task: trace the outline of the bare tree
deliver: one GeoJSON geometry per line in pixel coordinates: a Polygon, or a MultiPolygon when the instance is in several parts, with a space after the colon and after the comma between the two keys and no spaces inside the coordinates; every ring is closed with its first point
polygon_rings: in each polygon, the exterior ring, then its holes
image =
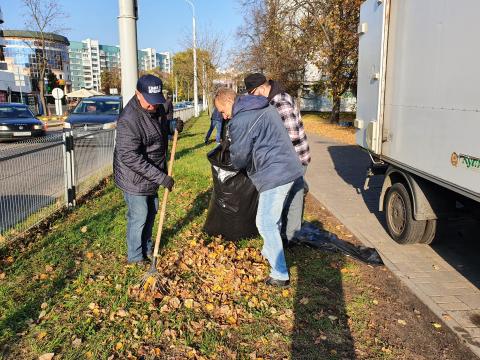
{"type": "Polygon", "coordinates": [[[21,0],[26,10],[25,17],[25,24],[26,28],[39,33],[40,50],[34,49],[38,65],[39,74],[38,87],[43,108],[47,111],[45,96],[45,87],[44,80],[47,69],[48,60],[47,43],[50,39],[47,33],[53,33],[57,34],[66,30],[62,22],[67,16],[64,11],[58,0],[21,0]]]}
{"type": "Polygon", "coordinates": [[[309,47],[305,47],[306,43],[302,37],[296,21],[296,14],[291,12],[290,2],[281,0],[245,0],[241,2],[244,10],[244,25],[238,30],[238,35],[244,45],[237,58],[241,71],[246,72],[256,71],[264,73],[269,77],[280,81],[290,93],[295,94],[302,84],[306,65],[309,55],[309,47]]]}

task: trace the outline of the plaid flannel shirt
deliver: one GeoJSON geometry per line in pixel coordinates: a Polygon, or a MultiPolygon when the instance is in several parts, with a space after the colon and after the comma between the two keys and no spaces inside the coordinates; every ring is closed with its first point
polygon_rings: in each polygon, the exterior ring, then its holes
{"type": "Polygon", "coordinates": [[[311,160],[310,151],[300,113],[295,106],[293,98],[287,93],[282,92],[276,95],[271,99],[270,104],[275,106],[280,115],[286,129],[301,163],[304,165],[308,165],[311,160]]]}

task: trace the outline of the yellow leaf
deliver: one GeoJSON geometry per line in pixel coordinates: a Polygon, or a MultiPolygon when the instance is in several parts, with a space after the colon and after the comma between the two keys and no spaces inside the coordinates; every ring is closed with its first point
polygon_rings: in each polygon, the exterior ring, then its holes
{"type": "Polygon", "coordinates": [[[193,306],[193,299],[186,299],[184,302],[184,304],[187,309],[191,309],[193,306]]]}
{"type": "Polygon", "coordinates": [[[96,304],[92,302],[92,303],[89,304],[88,307],[91,311],[92,310],[96,308],[98,306],[96,304]]]}
{"type": "Polygon", "coordinates": [[[214,305],[210,303],[208,303],[205,305],[205,309],[209,312],[213,311],[214,307],[214,305]]]}
{"type": "Polygon", "coordinates": [[[439,324],[434,322],[433,324],[432,322],[432,326],[437,329],[440,329],[442,326],[439,324]]]}
{"type": "Polygon", "coordinates": [[[86,256],[88,259],[92,259],[94,256],[93,252],[88,252],[87,251],[86,256]]]}
{"type": "Polygon", "coordinates": [[[47,336],[47,333],[43,331],[37,334],[37,339],[40,340],[47,336]]]}
{"type": "Polygon", "coordinates": [[[285,298],[289,297],[290,293],[289,290],[285,289],[286,290],[282,290],[282,297],[286,297],[285,298]]]}
{"type": "Polygon", "coordinates": [[[92,359],[93,357],[93,353],[91,351],[87,351],[85,354],[86,358],[88,359],[92,359]]]}
{"type": "Polygon", "coordinates": [[[229,316],[227,319],[227,322],[232,325],[236,324],[236,320],[233,316],[229,316]]]}
{"type": "Polygon", "coordinates": [[[48,275],[44,273],[42,273],[43,274],[40,274],[39,278],[41,279],[39,280],[44,280],[48,279],[48,275]]]}
{"type": "Polygon", "coordinates": [[[123,343],[121,342],[117,342],[115,346],[115,350],[118,351],[122,349],[123,347],[123,343]]]}

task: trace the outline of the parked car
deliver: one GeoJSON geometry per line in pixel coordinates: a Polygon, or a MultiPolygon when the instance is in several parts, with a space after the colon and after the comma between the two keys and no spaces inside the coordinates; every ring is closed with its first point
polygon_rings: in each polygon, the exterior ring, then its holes
{"type": "Polygon", "coordinates": [[[64,125],[64,129],[74,129],[74,136],[85,136],[92,135],[92,132],[100,130],[114,129],[116,126],[116,122],[122,110],[122,98],[119,96],[96,96],[82,99],[65,121],[64,125]]]}
{"type": "Polygon", "coordinates": [[[16,103],[0,103],[0,140],[13,140],[22,139],[45,136],[46,132],[45,124],[40,120],[36,118],[27,105],[16,103]]]}

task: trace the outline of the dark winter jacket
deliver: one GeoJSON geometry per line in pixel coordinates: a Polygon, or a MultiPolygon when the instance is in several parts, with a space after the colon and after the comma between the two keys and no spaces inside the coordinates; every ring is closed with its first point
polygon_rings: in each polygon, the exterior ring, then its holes
{"type": "Polygon", "coordinates": [[[165,108],[161,105],[157,114],[150,114],[140,106],[135,95],[124,108],[118,120],[113,164],[114,180],[117,186],[124,191],[133,195],[151,195],[156,193],[166,177],[166,153],[168,145],[168,135],[173,134],[172,127],[165,115],[165,108]]]}
{"type": "Polygon", "coordinates": [[[238,97],[233,106],[233,117],[230,121],[229,128],[230,142],[230,153],[232,164],[238,169],[246,169],[248,175],[259,192],[266,191],[293,181],[302,176],[303,172],[302,166],[297,156],[284,126],[276,109],[270,105],[266,97],[246,95],[238,97]]]}

